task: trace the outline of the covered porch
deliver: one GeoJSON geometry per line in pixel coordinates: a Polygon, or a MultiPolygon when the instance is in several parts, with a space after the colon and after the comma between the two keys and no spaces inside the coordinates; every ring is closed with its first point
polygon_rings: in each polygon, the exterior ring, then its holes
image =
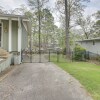
{"type": "Polygon", "coordinates": [[[28,36],[30,33],[31,32],[30,25],[28,18],[24,16],[18,15],[10,15],[6,14],[8,15],[0,15],[0,48],[7,50],[9,53],[16,54],[19,56],[19,63],[21,63],[21,51],[27,47],[28,45],[28,36]]]}

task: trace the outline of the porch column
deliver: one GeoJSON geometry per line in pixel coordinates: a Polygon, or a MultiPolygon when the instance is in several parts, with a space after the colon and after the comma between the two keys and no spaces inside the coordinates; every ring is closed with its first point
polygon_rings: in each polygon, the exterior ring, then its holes
{"type": "Polygon", "coordinates": [[[21,52],[21,43],[22,33],[21,20],[22,19],[18,18],[18,52],[21,52]]]}
{"type": "Polygon", "coordinates": [[[11,52],[12,50],[12,21],[10,17],[9,22],[9,30],[8,41],[9,45],[8,43],[8,51],[11,52]]]}
{"type": "Polygon", "coordinates": [[[21,43],[22,37],[22,27],[21,22],[21,18],[18,18],[18,52],[20,53],[19,56],[19,63],[21,63],[21,47],[22,41],[21,43]]]}

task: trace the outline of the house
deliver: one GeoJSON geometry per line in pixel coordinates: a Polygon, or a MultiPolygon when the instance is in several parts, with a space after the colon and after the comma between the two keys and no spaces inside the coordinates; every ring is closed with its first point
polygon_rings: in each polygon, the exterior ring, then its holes
{"type": "Polygon", "coordinates": [[[18,58],[19,63],[21,63],[21,51],[25,49],[27,46],[28,48],[28,35],[30,34],[31,30],[30,23],[27,17],[19,15],[5,14],[0,14],[0,48],[2,48],[8,51],[8,52],[13,54],[14,56],[15,54],[19,57],[18,58]]]}
{"type": "Polygon", "coordinates": [[[95,38],[91,39],[87,39],[79,41],[76,42],[83,47],[88,51],[95,54],[99,54],[100,56],[100,38],[95,38]]]}

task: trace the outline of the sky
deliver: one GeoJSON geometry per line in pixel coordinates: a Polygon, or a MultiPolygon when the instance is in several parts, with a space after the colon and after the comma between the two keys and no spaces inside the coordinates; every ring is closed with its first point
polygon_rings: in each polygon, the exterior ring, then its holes
{"type": "Polygon", "coordinates": [[[100,10],[100,0],[90,0],[90,3],[85,4],[87,5],[87,6],[85,10],[84,15],[90,15],[96,12],[98,11],[96,10],[100,10]]]}
{"type": "MultiPolygon", "coordinates": [[[[25,5],[27,4],[27,0],[0,0],[0,6],[2,6],[6,9],[13,9],[18,7],[22,4],[26,4],[25,5]]],[[[85,15],[91,14],[97,11],[98,10],[100,10],[100,0],[90,0],[91,2],[85,5],[87,5],[87,6],[85,10],[85,14],[84,12],[85,15]]],[[[54,7],[55,1],[57,0],[48,0],[50,1],[49,6],[54,7]]]]}
{"type": "MultiPolygon", "coordinates": [[[[1,6],[8,10],[9,8],[9,10],[12,9],[17,8],[21,5],[23,5],[21,4],[27,5],[27,0],[0,0],[0,6],[1,6]]],[[[90,0],[90,3],[86,3],[87,7],[85,9],[84,16],[90,15],[94,13],[98,10],[100,10],[100,0],[90,0]]],[[[49,5],[51,8],[54,7],[55,3],[56,0],[48,0],[50,1],[49,4],[49,5]]],[[[56,24],[60,23],[56,21],[56,24]]]]}
{"type": "MultiPolygon", "coordinates": [[[[26,5],[27,5],[27,0],[1,0],[3,1],[0,0],[0,6],[4,7],[6,10],[6,8],[9,9],[13,9],[18,7],[23,4],[26,5]]],[[[54,7],[55,1],[57,0],[49,0],[50,2],[49,1],[49,6],[54,7]]]]}

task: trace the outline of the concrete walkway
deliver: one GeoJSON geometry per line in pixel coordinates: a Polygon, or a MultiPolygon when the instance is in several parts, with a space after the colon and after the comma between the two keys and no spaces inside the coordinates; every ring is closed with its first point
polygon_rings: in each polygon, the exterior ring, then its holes
{"type": "Polygon", "coordinates": [[[92,99],[89,95],[83,88],[77,80],[76,80],[67,73],[65,72],[61,69],[55,65],[51,63],[34,63],[32,64],[21,64],[20,66],[16,66],[9,74],[5,79],[0,82],[0,100],[92,100],[92,99]]]}

